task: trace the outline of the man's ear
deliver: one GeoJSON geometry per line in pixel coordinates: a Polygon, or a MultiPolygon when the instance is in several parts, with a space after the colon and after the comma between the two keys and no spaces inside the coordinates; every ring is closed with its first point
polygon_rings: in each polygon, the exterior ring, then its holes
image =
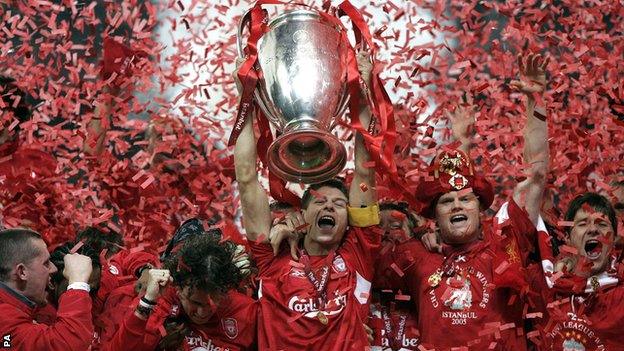
{"type": "Polygon", "coordinates": [[[28,276],[28,269],[24,263],[20,263],[15,266],[15,274],[17,278],[17,280],[24,281],[26,281],[28,276]]]}

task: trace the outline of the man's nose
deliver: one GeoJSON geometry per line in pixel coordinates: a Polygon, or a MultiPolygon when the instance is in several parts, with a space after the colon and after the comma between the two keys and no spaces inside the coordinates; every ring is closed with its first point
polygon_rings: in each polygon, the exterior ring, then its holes
{"type": "Polygon", "coordinates": [[[57,272],[58,270],[58,269],[52,262],[50,265],[50,274],[53,274],[57,272]]]}
{"type": "Polygon", "coordinates": [[[462,208],[461,201],[457,198],[456,197],[453,201],[452,206],[453,204],[452,209],[460,209],[462,208]]]}
{"type": "Polygon", "coordinates": [[[599,230],[598,227],[595,222],[594,223],[593,221],[588,224],[587,233],[590,234],[599,234],[599,230]]]}

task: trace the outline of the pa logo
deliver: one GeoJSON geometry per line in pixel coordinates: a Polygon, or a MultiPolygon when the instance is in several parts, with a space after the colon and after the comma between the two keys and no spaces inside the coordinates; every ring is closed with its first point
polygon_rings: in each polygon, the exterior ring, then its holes
{"type": "Polygon", "coordinates": [[[9,334],[5,335],[3,335],[2,340],[2,348],[11,348],[11,335],[9,334]]]}

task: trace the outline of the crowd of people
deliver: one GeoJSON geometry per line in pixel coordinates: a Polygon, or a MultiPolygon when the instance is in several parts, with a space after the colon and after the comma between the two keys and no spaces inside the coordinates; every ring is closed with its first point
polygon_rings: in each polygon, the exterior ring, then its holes
{"type": "MultiPolygon", "coordinates": [[[[509,84],[525,95],[524,176],[494,216],[487,216],[497,191],[478,167],[488,161],[471,157],[474,108],[468,101],[448,111],[454,143],[440,147],[413,195],[416,205],[378,196],[376,171],[363,136],[356,132],[352,176],[308,185],[298,205],[272,202],[259,177],[257,143],[252,119],[246,120],[233,151],[234,172],[225,158],[216,177],[207,177],[205,168],[189,165],[189,157],[163,146],[167,134],[188,135],[187,143],[197,143],[181,123],[153,120],[140,143],[145,148],[136,155],[146,157],[143,170],[104,163],[103,135],[112,129],[106,115],[114,108],[112,99],[101,101],[88,128],[92,135],[85,139],[84,154],[92,159],[93,174],[111,173],[105,180],[86,175],[72,184],[77,190],[84,181],[97,182],[100,200],[111,202],[116,219],[82,228],[75,234],[60,231],[51,235],[50,228],[72,227],[67,207],[80,211],[79,205],[66,203],[54,175],[56,156],[20,146],[20,126],[28,123],[32,108],[13,80],[3,76],[1,83],[3,129],[0,135],[0,176],[4,229],[0,233],[0,327],[2,349],[17,350],[408,350],[624,350],[624,313],[618,308],[624,301],[624,279],[618,223],[622,220],[623,182],[612,183],[621,196],[616,203],[603,194],[588,192],[577,195],[559,220],[567,230],[560,236],[553,232],[552,219],[543,213],[551,195],[546,189],[551,160],[548,141],[548,110],[540,96],[547,84],[548,59],[532,54],[518,58],[520,77],[509,84]],[[210,199],[223,196],[222,186],[234,178],[238,186],[245,241],[238,240],[229,233],[234,218],[208,217],[210,199]],[[176,210],[180,198],[193,203],[196,212],[186,218],[176,210]],[[144,173],[158,167],[161,179],[143,179],[144,173]]],[[[372,69],[364,54],[357,59],[366,86],[372,69]]],[[[371,111],[365,108],[358,118],[365,130],[371,122],[371,111]]],[[[109,91],[110,96],[119,96],[120,91],[109,91]]]]}

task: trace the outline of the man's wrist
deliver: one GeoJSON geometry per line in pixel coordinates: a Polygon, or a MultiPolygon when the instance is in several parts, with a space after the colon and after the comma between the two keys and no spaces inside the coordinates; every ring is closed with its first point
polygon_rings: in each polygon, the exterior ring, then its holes
{"type": "Polygon", "coordinates": [[[90,292],[90,287],[88,283],[84,282],[70,282],[67,287],[67,290],[83,290],[87,292],[90,292]]]}

